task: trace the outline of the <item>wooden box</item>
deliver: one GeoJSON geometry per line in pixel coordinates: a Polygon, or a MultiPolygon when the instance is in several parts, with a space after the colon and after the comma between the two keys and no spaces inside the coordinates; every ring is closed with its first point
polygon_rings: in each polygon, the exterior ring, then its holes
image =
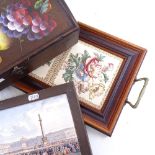
{"type": "Polygon", "coordinates": [[[7,79],[1,83],[0,90],[7,85],[11,84],[15,80],[16,80],[26,73],[30,72],[42,65],[46,62],[50,60],[62,52],[66,50],[72,46],[78,41],[79,35],[79,27],[69,9],[63,0],[1,0],[0,3],[0,78],[7,79]]]}
{"type": "MultiPolygon", "coordinates": [[[[130,43],[106,33],[95,29],[91,27],[84,24],[80,23],[80,38],[78,43],[70,49],[31,73],[19,83],[16,84],[17,87],[27,92],[36,90],[37,89],[41,89],[46,87],[58,85],[67,82],[74,81],[83,114],[84,121],[89,125],[98,130],[105,133],[110,136],[111,136],[117,121],[122,110],[127,100],[130,90],[136,79],[136,76],[140,68],[146,53],[146,49],[130,43]]],[[[135,109],[139,102],[139,98],[134,106],[130,103],[135,109]]],[[[149,80],[144,78],[140,80],[145,80],[145,86],[149,80]]],[[[139,96],[140,99],[145,87],[144,86],[139,96]]]]}

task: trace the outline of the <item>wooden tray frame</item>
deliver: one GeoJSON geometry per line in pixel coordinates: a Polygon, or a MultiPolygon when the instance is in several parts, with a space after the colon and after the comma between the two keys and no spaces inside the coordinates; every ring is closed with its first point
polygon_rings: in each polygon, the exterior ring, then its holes
{"type": "MultiPolygon", "coordinates": [[[[143,60],[146,54],[147,50],[143,48],[123,40],[104,32],[98,30],[82,23],[79,23],[80,27],[80,40],[81,40],[94,46],[114,54],[119,55],[123,58],[123,64],[119,73],[112,87],[105,105],[104,106],[101,111],[95,111],[97,112],[92,111],[91,107],[87,106],[85,106],[82,102],[81,104],[81,108],[83,115],[83,116],[85,123],[102,132],[110,136],[111,136],[117,121],[121,112],[126,101],[135,79],[140,68],[143,60]]],[[[35,90],[44,88],[49,87],[49,86],[44,83],[37,80],[31,77],[28,76],[23,79],[20,82],[16,83],[16,87],[17,87],[26,92],[30,92],[35,90]]]]}

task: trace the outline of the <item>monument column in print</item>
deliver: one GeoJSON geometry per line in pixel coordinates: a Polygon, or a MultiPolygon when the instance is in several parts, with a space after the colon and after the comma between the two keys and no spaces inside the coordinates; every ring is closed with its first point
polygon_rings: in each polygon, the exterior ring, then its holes
{"type": "Polygon", "coordinates": [[[40,125],[42,136],[42,140],[43,146],[47,145],[48,143],[47,137],[45,137],[43,129],[42,120],[40,114],[38,114],[40,125]]]}

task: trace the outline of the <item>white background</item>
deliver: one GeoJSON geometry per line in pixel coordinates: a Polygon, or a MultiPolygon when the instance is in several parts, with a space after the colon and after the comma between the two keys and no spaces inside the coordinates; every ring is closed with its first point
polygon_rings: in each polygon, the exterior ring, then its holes
{"type": "MultiPolygon", "coordinates": [[[[143,77],[149,77],[150,80],[144,96],[139,106],[136,110],[131,109],[128,105],[125,106],[122,112],[113,134],[112,137],[108,137],[105,135],[89,127],[87,129],[92,149],[94,155],[155,155],[155,120],[155,106],[154,101],[155,93],[155,82],[153,82],[154,77],[155,57],[155,9],[154,0],[106,0],[66,0],[66,1],[72,12],[77,20],[92,26],[116,36],[141,46],[147,48],[148,52],[144,62],[138,75],[138,78],[143,77]]],[[[11,88],[4,91],[2,96],[6,96],[3,94],[17,94],[17,92],[11,88]]],[[[135,97],[137,93],[137,89],[132,91],[133,96],[135,97]]],[[[1,91],[0,95],[3,93],[1,91]]]]}

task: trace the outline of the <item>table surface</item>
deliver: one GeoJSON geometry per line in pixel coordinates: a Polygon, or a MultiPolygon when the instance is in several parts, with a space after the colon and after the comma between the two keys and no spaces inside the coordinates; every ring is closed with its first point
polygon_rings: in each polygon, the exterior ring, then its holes
{"type": "MultiPolygon", "coordinates": [[[[154,121],[155,115],[154,108],[155,110],[155,105],[153,102],[155,83],[153,81],[154,71],[153,66],[155,66],[154,53],[155,49],[154,40],[155,33],[155,29],[154,14],[155,16],[154,1],[152,0],[142,0],[144,1],[136,0],[116,0],[118,1],[110,0],[107,1],[103,0],[94,0],[96,1],[88,0],[65,0],[77,20],[92,26],[116,36],[123,39],[141,46],[147,48],[148,52],[143,64],[138,74],[138,78],[145,77],[149,77],[150,81],[145,93],[139,105],[138,109],[134,110],[128,105],[125,106],[119,118],[118,122],[111,138],[101,133],[90,127],[86,126],[93,154],[96,155],[129,155],[134,154],[147,155],[145,154],[154,155],[155,151],[154,145],[155,141],[155,128],[154,121]]],[[[13,96],[22,94],[20,91],[12,87],[8,87],[8,88],[1,92],[0,93],[0,99],[7,98],[13,96]]],[[[133,89],[132,92],[131,99],[134,100],[137,94],[137,89],[133,89]]]]}

